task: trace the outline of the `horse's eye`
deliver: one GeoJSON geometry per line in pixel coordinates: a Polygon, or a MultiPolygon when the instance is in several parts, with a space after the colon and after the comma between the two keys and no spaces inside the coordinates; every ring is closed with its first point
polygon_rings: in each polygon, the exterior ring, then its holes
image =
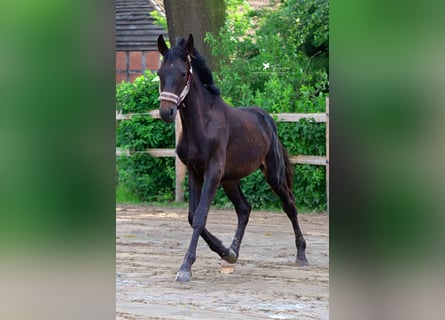
{"type": "Polygon", "coordinates": [[[186,74],[184,73],[182,73],[182,77],[185,78],[186,74]]]}

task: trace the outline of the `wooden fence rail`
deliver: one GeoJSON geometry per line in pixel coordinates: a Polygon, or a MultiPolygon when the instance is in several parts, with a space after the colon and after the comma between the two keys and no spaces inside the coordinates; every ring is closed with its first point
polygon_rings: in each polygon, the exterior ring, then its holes
{"type": "MultiPolygon", "coordinates": [[[[290,158],[291,163],[296,164],[300,164],[321,165],[326,166],[326,181],[327,203],[327,208],[329,211],[329,100],[327,97],[326,104],[326,113],[285,113],[271,114],[278,122],[297,122],[302,119],[313,119],[317,122],[326,122],[326,156],[300,155],[291,155],[290,158]]],[[[184,195],[182,187],[186,171],[185,167],[176,155],[175,149],[159,149],[154,148],[144,151],[138,151],[134,153],[147,153],[155,157],[175,157],[176,159],[175,165],[176,173],[176,182],[175,201],[182,202],[184,201],[184,195]]],[[[153,118],[160,118],[159,111],[157,110],[153,110],[146,113],[132,113],[126,114],[116,113],[116,120],[125,120],[130,119],[134,116],[149,115],[153,118]]],[[[179,116],[177,116],[175,124],[175,144],[176,144],[182,130],[179,116]]],[[[118,148],[116,148],[116,155],[118,156],[122,155],[131,156],[129,150],[118,148]]]]}

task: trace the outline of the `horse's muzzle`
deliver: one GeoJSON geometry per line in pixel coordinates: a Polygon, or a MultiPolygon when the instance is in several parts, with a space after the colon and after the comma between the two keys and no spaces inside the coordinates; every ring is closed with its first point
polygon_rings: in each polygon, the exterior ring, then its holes
{"type": "Polygon", "coordinates": [[[167,123],[170,123],[174,121],[176,116],[177,110],[177,106],[174,104],[168,101],[161,101],[159,110],[160,116],[163,121],[167,123]]]}

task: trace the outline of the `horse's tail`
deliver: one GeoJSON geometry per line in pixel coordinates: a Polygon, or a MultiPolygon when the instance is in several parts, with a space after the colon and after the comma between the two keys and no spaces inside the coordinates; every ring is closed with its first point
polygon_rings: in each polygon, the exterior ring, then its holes
{"type": "Polygon", "coordinates": [[[293,180],[293,171],[294,173],[293,167],[290,161],[288,152],[281,142],[280,142],[282,154],[283,154],[285,169],[285,174],[288,187],[292,190],[293,180]]]}
{"type": "Polygon", "coordinates": [[[292,189],[293,179],[293,167],[290,161],[288,153],[286,149],[282,144],[278,137],[277,127],[272,118],[272,138],[268,156],[271,156],[275,165],[276,175],[277,180],[280,184],[284,178],[290,190],[292,189]]]}

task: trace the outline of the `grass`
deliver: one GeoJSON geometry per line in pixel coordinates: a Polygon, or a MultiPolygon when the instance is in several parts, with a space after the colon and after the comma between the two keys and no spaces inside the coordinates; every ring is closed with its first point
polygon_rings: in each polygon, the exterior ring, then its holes
{"type": "Polygon", "coordinates": [[[133,195],[129,189],[123,184],[118,184],[116,187],[116,203],[133,204],[138,204],[142,202],[137,199],[137,197],[133,195]]]}

